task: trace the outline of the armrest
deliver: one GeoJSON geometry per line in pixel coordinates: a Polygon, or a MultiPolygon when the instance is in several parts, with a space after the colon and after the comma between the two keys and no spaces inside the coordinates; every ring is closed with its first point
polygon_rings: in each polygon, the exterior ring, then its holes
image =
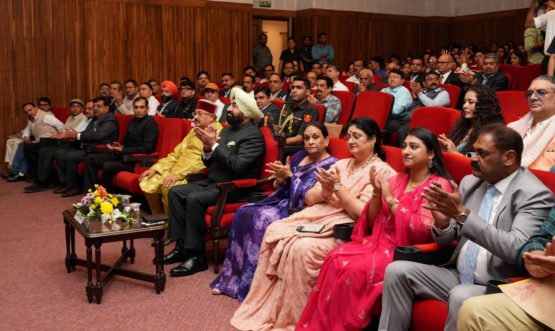
{"type": "Polygon", "coordinates": [[[451,257],[453,250],[456,245],[456,240],[447,247],[442,247],[435,243],[423,244],[408,246],[400,246],[395,248],[394,256],[394,260],[403,260],[434,265],[441,265],[447,263],[451,257]]]}
{"type": "Polygon", "coordinates": [[[110,151],[105,144],[100,144],[98,145],[87,145],[83,146],[83,149],[88,153],[98,153],[108,151],[110,151]]]}
{"type": "Polygon", "coordinates": [[[136,162],[151,161],[159,158],[159,153],[152,153],[150,154],[126,154],[122,156],[122,161],[127,162],[136,162]]]}

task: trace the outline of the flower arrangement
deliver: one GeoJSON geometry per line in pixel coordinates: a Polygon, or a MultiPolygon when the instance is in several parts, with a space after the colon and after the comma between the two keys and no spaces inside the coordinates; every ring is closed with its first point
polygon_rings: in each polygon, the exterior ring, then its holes
{"type": "Polygon", "coordinates": [[[124,221],[131,221],[130,210],[130,206],[124,206],[122,197],[121,196],[108,193],[104,187],[97,184],[94,185],[95,189],[93,192],[90,188],[87,193],[81,200],[81,201],[73,205],[73,208],[77,210],[83,217],[91,219],[98,219],[104,221],[108,220],[112,222],[118,219],[122,219],[124,221]]]}

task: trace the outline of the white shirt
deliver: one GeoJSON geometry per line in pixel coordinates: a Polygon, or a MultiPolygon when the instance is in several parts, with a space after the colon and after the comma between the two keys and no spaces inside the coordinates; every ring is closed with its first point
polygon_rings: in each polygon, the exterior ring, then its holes
{"type": "Polygon", "coordinates": [[[442,77],[441,82],[441,84],[445,84],[444,83],[452,72],[451,70],[447,72],[448,73],[442,74],[440,72],[440,77],[442,77]]]}
{"type": "Polygon", "coordinates": [[[219,119],[221,116],[222,115],[225,104],[218,99],[214,102],[217,106],[216,115],[216,119],[219,119]]]}
{"type": "Polygon", "coordinates": [[[555,36],[555,11],[550,11],[534,18],[534,23],[536,28],[543,30],[545,29],[546,35],[545,34],[544,55],[551,55],[547,51],[552,41],[555,36]]]}
{"type": "Polygon", "coordinates": [[[339,81],[337,81],[334,85],[332,91],[349,91],[349,90],[344,84],[339,81]]]}
{"type": "Polygon", "coordinates": [[[355,82],[353,83],[359,84],[359,78],[358,78],[354,75],[351,76],[347,79],[345,80],[349,82],[355,82]]]}
{"type": "MultiPolygon", "coordinates": [[[[477,257],[474,278],[475,283],[485,285],[490,279],[487,270],[488,261],[491,259],[491,253],[480,245],[477,257]]],[[[494,185],[497,190],[493,197],[492,206],[492,210],[489,219],[487,220],[488,226],[496,226],[492,224],[497,214],[499,205],[510,183],[517,173],[515,170],[512,174],[498,182],[494,185]]],[[[462,259],[468,247],[468,241],[462,248],[457,258],[457,268],[460,272],[461,269],[462,259]]]]}
{"type": "Polygon", "coordinates": [[[155,116],[157,113],[157,109],[160,104],[160,103],[154,96],[150,96],[148,99],[149,108],[148,115],[153,116],[155,116]]]}
{"type": "MultiPolygon", "coordinates": [[[[46,113],[43,119],[43,122],[49,126],[55,128],[57,132],[61,132],[64,128],[64,124],[56,118],[53,114],[49,112],[50,113],[46,113]]],[[[22,137],[29,137],[34,134],[31,131],[31,127],[32,121],[28,119],[28,123],[27,125],[22,131],[22,137]]],[[[40,137],[36,137],[37,139],[40,137]]]]}
{"type": "Polygon", "coordinates": [[[122,103],[122,104],[117,107],[117,111],[122,114],[125,115],[132,115],[134,114],[133,109],[133,103],[136,98],[140,96],[139,95],[138,93],[133,97],[132,98],[128,95],[127,95],[123,98],[122,103]]]}

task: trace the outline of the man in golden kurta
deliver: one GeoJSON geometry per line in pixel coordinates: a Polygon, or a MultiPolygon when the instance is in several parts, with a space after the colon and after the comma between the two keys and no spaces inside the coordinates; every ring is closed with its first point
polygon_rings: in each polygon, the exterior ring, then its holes
{"type": "MultiPolygon", "coordinates": [[[[168,191],[172,186],[187,184],[186,178],[189,174],[200,173],[205,167],[201,159],[201,153],[204,146],[192,129],[181,143],[175,147],[172,153],[161,159],[149,169],[143,172],[139,179],[139,184],[144,193],[150,207],[152,214],[167,213],[168,209],[168,191]]],[[[199,100],[196,107],[193,121],[195,126],[205,129],[209,126],[213,126],[219,133],[222,128],[221,124],[216,121],[216,113],[217,105],[207,100],[199,100]]]]}

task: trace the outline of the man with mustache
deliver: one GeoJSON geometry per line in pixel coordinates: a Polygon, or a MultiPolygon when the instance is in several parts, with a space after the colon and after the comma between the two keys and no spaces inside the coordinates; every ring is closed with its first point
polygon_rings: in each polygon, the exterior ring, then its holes
{"type": "Polygon", "coordinates": [[[532,82],[526,94],[530,111],[529,113],[517,121],[510,123],[508,126],[520,133],[524,141],[523,166],[544,171],[548,171],[555,172],[555,79],[551,76],[540,76],[532,82]]]}
{"type": "Polygon", "coordinates": [[[492,124],[484,127],[474,145],[475,154],[471,158],[474,171],[461,181],[460,188],[452,181],[453,193],[446,192],[436,182],[427,187],[424,196],[429,202],[424,207],[432,211],[435,219],[431,229],[433,238],[439,245],[447,246],[457,239],[457,245],[449,262],[441,266],[437,266],[407,261],[395,261],[387,267],[383,285],[382,308],[379,330],[409,330],[414,297],[434,299],[448,303],[449,311],[445,330],[456,330],[457,314],[464,300],[485,293],[486,284],[489,280],[519,276],[523,273],[518,267],[518,250],[542,225],[555,201],[550,190],[521,164],[523,145],[522,139],[517,132],[501,124],[492,124]]]}
{"type": "MultiPolygon", "coordinates": [[[[416,108],[433,106],[448,107],[450,103],[450,98],[448,92],[440,86],[439,82],[440,78],[438,73],[434,71],[430,71],[425,76],[423,83],[423,87],[417,82],[411,82],[412,97],[414,101],[412,103],[407,109],[407,115],[402,119],[397,121],[399,126],[398,129],[398,141],[400,147],[407,136],[409,130],[412,113],[416,108]]],[[[390,121],[388,125],[392,126],[394,125],[393,121],[390,121]]]]}
{"type": "Polygon", "coordinates": [[[331,94],[334,84],[331,78],[325,76],[321,76],[317,78],[316,85],[316,99],[313,95],[309,96],[309,100],[310,102],[319,104],[324,106],[326,110],[325,115],[325,123],[336,123],[339,119],[342,110],[340,101],[335,95],[331,94]]]}
{"type": "Polygon", "coordinates": [[[463,72],[460,75],[460,80],[464,83],[468,85],[478,84],[483,85],[490,87],[496,91],[504,91],[509,89],[507,77],[503,73],[499,71],[499,60],[498,56],[494,53],[489,53],[484,56],[483,65],[482,63],[483,71],[480,73],[475,74],[471,71],[463,72]]]}
{"type": "MultiPolygon", "coordinates": [[[[195,130],[191,130],[179,145],[176,146],[173,151],[164,158],[160,160],[149,169],[143,172],[139,178],[139,184],[145,195],[152,214],[168,213],[168,192],[172,186],[187,184],[187,175],[201,172],[206,167],[201,160],[201,156],[203,144],[196,134],[195,130]]],[[[192,119],[194,126],[204,130],[211,126],[219,133],[222,128],[221,124],[217,121],[216,116],[217,105],[210,101],[202,99],[197,102],[192,119]]]]}
{"type": "MultiPolygon", "coordinates": [[[[176,277],[187,276],[208,269],[204,248],[205,244],[204,237],[206,232],[205,217],[206,208],[215,204],[219,195],[218,183],[247,178],[258,178],[262,164],[265,149],[263,136],[255,122],[259,120],[262,115],[254,99],[239,87],[231,89],[231,103],[227,111],[227,122],[231,125],[221,130],[219,140],[215,128],[209,126],[205,129],[198,127],[193,128],[195,133],[202,143],[202,161],[208,169],[208,178],[184,185],[173,186],[169,191],[169,229],[168,236],[177,242],[175,248],[168,254],[164,256],[164,264],[182,263],[171,270],[171,276],[176,277]]],[[[228,196],[229,200],[234,201],[245,199],[252,191],[251,187],[230,192],[228,196]]]]}

